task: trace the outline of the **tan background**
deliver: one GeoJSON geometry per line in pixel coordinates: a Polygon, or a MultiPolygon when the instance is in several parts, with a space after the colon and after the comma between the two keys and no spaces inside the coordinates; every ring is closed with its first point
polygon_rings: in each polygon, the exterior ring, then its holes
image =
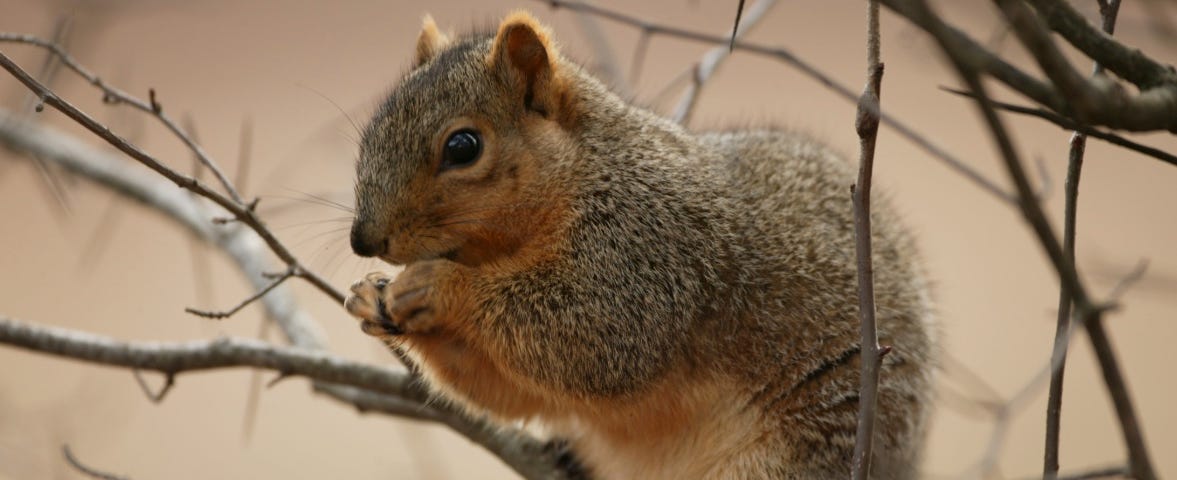
{"type": "MultiPolygon", "coordinates": [[[[362,124],[381,95],[407,66],[421,15],[431,11],[440,24],[458,29],[490,25],[512,7],[529,7],[554,28],[568,53],[585,61],[593,57],[573,15],[526,2],[229,1],[177,2],[134,0],[91,2],[0,0],[0,30],[50,35],[56,14],[74,12],[71,49],[86,65],[130,92],[143,95],[154,86],[168,111],[191,115],[208,150],[234,172],[241,124],[250,118],[255,132],[246,194],[259,194],[271,225],[302,259],[341,288],[376,265],[352,257],[346,244],[346,219],[342,212],[291,199],[309,193],[349,202],[356,132],[332,102],[362,124]]],[[[442,428],[377,416],[365,416],[309,393],[304,380],[286,381],[263,393],[253,435],[246,439],[242,425],[251,373],[234,371],[182,375],[176,388],[160,406],[146,400],[128,372],[0,348],[0,478],[81,478],[64,464],[57,449],[67,441],[87,463],[137,478],[513,478],[493,456],[442,428]]],[[[261,317],[257,306],[220,323],[184,315],[182,307],[227,308],[249,293],[245,284],[222,258],[204,253],[213,275],[211,291],[200,294],[191,247],[183,234],[145,209],[112,201],[112,194],[83,182],[63,181],[68,208],[59,206],[29,161],[0,155],[0,312],[26,321],[73,327],[126,339],[174,340],[255,335],[261,317]]],[[[876,176],[920,235],[938,292],[948,353],[1008,397],[1045,362],[1053,331],[1057,281],[1018,215],[884,128],[876,176]]],[[[1104,292],[1140,258],[1150,259],[1150,275],[1124,298],[1124,308],[1108,320],[1160,473],[1177,476],[1177,416],[1173,371],[1177,282],[1177,168],[1094,142],[1090,144],[1081,203],[1080,265],[1096,292],[1104,292]]],[[[856,152],[852,106],[777,61],[739,54],[708,84],[692,126],[786,125],[811,131],[846,152],[856,152]]],[[[1005,177],[970,104],[935,89],[955,82],[923,35],[889,13],[884,18],[884,107],[1004,185],[1005,177]]],[[[856,90],[863,80],[863,2],[781,2],[750,39],[787,46],[856,90]]],[[[1080,337],[1069,362],[1064,414],[1063,470],[1106,465],[1124,458],[1120,435],[1085,339],[1080,337]]],[[[960,401],[944,401],[937,410],[925,467],[930,476],[957,476],[982,455],[993,422],[961,410],[960,401]]],[[[61,93],[172,165],[186,169],[190,158],[159,126],[131,111],[101,105],[97,92],[65,72],[55,84],[61,93]]],[[[735,2],[601,2],[645,18],[716,33],[728,31],[735,2]]],[[[1016,417],[1001,453],[1001,471],[1013,478],[1032,476],[1041,468],[1044,393],[1016,417]]],[[[321,295],[299,283],[298,294],[329,332],[334,353],[389,364],[394,360],[321,295]]],[[[1054,188],[1048,206],[1059,219],[1067,133],[1041,122],[1009,119],[1024,156],[1044,160],[1054,188]]],[[[634,95],[647,104],[707,47],[656,37],[634,95]]],[[[1146,13],[1127,1],[1118,35],[1173,64],[1177,50],[1146,26],[1146,13]]],[[[981,39],[989,39],[997,24],[988,2],[945,1],[949,17],[981,39]]],[[[623,65],[628,66],[637,32],[604,22],[623,65]]],[[[22,108],[27,94],[7,75],[0,75],[0,101],[6,109],[22,108]]],[[[39,50],[1,44],[0,49],[34,72],[44,57],[39,50]]],[[[957,368],[943,375],[944,390],[978,392],[957,368]]],[[[1172,152],[1177,151],[1173,137],[1153,136],[1144,140],[1172,152]]],[[[57,113],[43,113],[44,121],[78,132],[57,113]]],[[[1013,41],[1002,47],[1025,64],[1013,41]]]]}

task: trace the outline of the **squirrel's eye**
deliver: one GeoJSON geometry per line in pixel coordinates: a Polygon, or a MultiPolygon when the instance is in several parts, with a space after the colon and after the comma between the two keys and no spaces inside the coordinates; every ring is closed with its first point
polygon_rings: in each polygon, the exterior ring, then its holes
{"type": "Polygon", "coordinates": [[[440,166],[441,170],[464,167],[473,164],[479,157],[482,149],[481,138],[478,132],[473,130],[460,130],[451,134],[446,141],[440,166]]]}

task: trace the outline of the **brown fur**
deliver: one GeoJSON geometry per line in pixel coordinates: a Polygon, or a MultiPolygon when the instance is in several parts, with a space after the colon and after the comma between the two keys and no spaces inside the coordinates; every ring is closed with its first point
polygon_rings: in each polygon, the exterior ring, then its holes
{"type": "MultiPolygon", "coordinates": [[[[848,476],[856,422],[859,358],[852,215],[847,190],[854,171],[826,147],[798,134],[769,131],[695,134],[621,100],[557,51],[549,33],[526,13],[515,13],[505,19],[495,36],[448,39],[427,19],[417,45],[417,62],[375,116],[364,135],[357,170],[357,214],[352,233],[355,249],[408,267],[394,279],[377,272],[354,284],[347,306],[367,332],[412,355],[438,394],[472,411],[504,421],[535,420],[571,442],[572,450],[593,478],[831,478],[848,476]],[[459,168],[441,169],[443,147],[450,133],[465,129],[479,131],[484,149],[475,163],[459,168]]],[[[896,348],[883,364],[874,477],[914,477],[924,436],[933,361],[927,288],[910,239],[882,199],[875,199],[875,267],[880,341],[896,348]]]]}

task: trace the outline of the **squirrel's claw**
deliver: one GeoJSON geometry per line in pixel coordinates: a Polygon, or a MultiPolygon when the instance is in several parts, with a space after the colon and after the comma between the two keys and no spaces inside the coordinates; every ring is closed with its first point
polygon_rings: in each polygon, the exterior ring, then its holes
{"type": "Polygon", "coordinates": [[[432,302],[432,286],[437,269],[430,261],[408,266],[394,281],[388,275],[378,272],[370,273],[350,287],[352,295],[348,297],[344,304],[349,313],[361,320],[361,329],[366,334],[379,337],[409,333],[420,333],[430,330],[433,325],[434,310],[432,302]]]}

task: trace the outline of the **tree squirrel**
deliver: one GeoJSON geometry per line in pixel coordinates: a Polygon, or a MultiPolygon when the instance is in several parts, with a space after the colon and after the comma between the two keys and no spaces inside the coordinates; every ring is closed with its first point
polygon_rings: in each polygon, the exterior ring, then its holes
{"type": "MultiPolygon", "coordinates": [[[[345,307],[361,320],[362,330],[409,354],[437,394],[472,412],[500,421],[537,421],[566,441],[588,477],[603,479],[783,478],[804,479],[846,478],[850,471],[858,407],[860,346],[850,185],[854,182],[854,168],[825,146],[799,134],[774,131],[695,133],[623,100],[558,52],[546,28],[526,12],[507,16],[494,34],[450,39],[427,17],[417,42],[415,62],[363,132],[357,165],[356,210],[350,241],[355,254],[407,266],[396,278],[373,272],[354,284],[345,307]]],[[[912,240],[883,201],[875,201],[874,259],[880,343],[895,346],[883,364],[872,472],[875,479],[916,477],[929,407],[934,343],[928,288],[912,240]]]]}

